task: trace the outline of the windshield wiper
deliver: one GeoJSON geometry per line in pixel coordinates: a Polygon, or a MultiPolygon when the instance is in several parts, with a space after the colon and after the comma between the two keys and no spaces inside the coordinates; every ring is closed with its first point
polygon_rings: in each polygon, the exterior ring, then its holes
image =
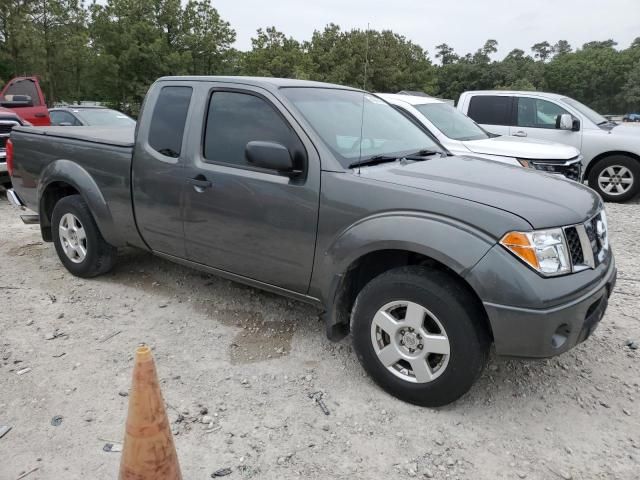
{"type": "Polygon", "coordinates": [[[352,168],[360,166],[371,165],[375,165],[381,163],[390,162],[398,160],[402,156],[392,155],[374,155],[374,156],[353,162],[347,166],[348,168],[352,168]]]}
{"type": "Polygon", "coordinates": [[[424,160],[424,156],[425,157],[436,155],[440,155],[442,157],[446,156],[445,152],[438,150],[432,150],[424,149],[413,153],[402,156],[401,158],[412,160],[424,160]]]}
{"type": "Polygon", "coordinates": [[[398,160],[404,160],[423,161],[427,157],[435,155],[446,156],[445,152],[437,150],[432,150],[424,149],[409,154],[401,155],[384,155],[382,154],[363,159],[349,164],[348,168],[352,168],[360,166],[375,165],[380,163],[391,162],[398,160]]]}

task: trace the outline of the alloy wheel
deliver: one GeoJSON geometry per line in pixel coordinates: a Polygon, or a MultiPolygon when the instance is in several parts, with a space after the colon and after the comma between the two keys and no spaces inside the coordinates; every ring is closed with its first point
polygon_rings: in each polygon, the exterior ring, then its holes
{"type": "Polygon", "coordinates": [[[414,302],[399,300],[387,304],[380,308],[375,315],[371,324],[371,340],[376,354],[380,362],[392,373],[403,380],[414,383],[428,383],[439,377],[446,369],[450,355],[450,344],[444,328],[434,314],[422,306],[414,302]]]}
{"type": "Polygon", "coordinates": [[[601,171],[598,177],[598,185],[602,191],[611,196],[618,196],[626,193],[632,188],[634,181],[634,176],[630,169],[621,165],[611,165],[601,171]]]}
{"type": "Polygon", "coordinates": [[[87,240],[86,233],[83,226],[77,217],[71,213],[67,213],[61,217],[59,224],[59,235],[62,247],[65,254],[73,263],[80,263],[86,258],[87,252],[87,240]]]}

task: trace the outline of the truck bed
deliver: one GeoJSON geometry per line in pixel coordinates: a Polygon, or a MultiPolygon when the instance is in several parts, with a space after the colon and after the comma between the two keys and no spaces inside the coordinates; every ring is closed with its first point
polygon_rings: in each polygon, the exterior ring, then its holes
{"type": "Polygon", "coordinates": [[[78,127],[62,126],[55,126],[51,127],[16,127],[12,130],[25,133],[43,135],[53,137],[86,141],[93,143],[123,147],[133,147],[134,143],[134,139],[135,129],[131,127],[104,127],[82,126],[78,127]]]}

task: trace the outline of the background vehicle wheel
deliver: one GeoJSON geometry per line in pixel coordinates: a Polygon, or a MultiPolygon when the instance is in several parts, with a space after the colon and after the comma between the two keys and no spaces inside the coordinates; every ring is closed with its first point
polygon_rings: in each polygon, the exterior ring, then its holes
{"type": "Polygon", "coordinates": [[[71,195],[61,199],[55,204],[52,216],[52,236],[57,253],[64,266],[74,275],[85,278],[93,277],[106,272],[112,268],[117,254],[117,249],[106,242],[102,236],[88,207],[80,195],[71,195]]]}
{"type": "Polygon", "coordinates": [[[640,188],[640,162],[630,157],[622,155],[615,155],[603,158],[594,165],[589,174],[588,181],[589,186],[598,192],[605,201],[614,202],[624,202],[630,199],[636,195],[640,188]]]}
{"type": "Polygon", "coordinates": [[[375,278],[362,289],[354,305],[351,328],[354,348],[363,367],[382,388],[399,399],[422,406],[437,407],[453,402],[467,392],[482,372],[488,357],[490,338],[476,300],[460,283],[458,279],[448,273],[417,266],[411,266],[391,270],[375,278]]]}

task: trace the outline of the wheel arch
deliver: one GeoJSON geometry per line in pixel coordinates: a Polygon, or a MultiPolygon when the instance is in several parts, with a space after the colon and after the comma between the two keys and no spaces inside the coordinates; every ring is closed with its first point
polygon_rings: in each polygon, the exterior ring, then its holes
{"type": "Polygon", "coordinates": [[[423,265],[445,271],[457,279],[471,291],[484,311],[479,297],[464,279],[464,274],[474,267],[496,242],[490,235],[474,227],[451,218],[417,212],[388,212],[363,219],[341,233],[320,258],[313,275],[324,283],[315,285],[325,309],[324,317],[327,335],[330,339],[338,340],[348,334],[351,311],[357,294],[368,281],[393,268],[414,265],[423,265]]]}
{"type": "Polygon", "coordinates": [[[39,201],[39,208],[40,224],[42,236],[45,241],[52,241],[51,217],[56,203],[63,197],[76,194],[81,195],[84,201],[86,202],[100,232],[108,243],[115,245],[120,243],[110,210],[98,186],[89,173],[77,163],[66,160],[58,160],[48,165],[41,175],[37,190],[37,194],[39,201]]]}
{"type": "Polygon", "coordinates": [[[614,150],[600,153],[592,159],[588,164],[585,172],[583,176],[584,179],[588,179],[589,176],[593,168],[599,161],[612,156],[625,156],[633,159],[640,163],[640,155],[635,154],[631,152],[618,150],[614,150]]]}
{"type": "Polygon", "coordinates": [[[344,273],[337,278],[337,284],[335,288],[335,295],[332,307],[324,313],[327,334],[330,339],[337,340],[349,334],[351,314],[356,298],[364,286],[378,276],[393,269],[408,266],[422,266],[428,269],[446,273],[468,292],[474,300],[474,306],[481,315],[480,322],[492,338],[493,334],[487,313],[479,296],[467,281],[456,271],[446,264],[434,258],[412,250],[398,249],[383,249],[371,251],[353,260],[344,273]]]}

